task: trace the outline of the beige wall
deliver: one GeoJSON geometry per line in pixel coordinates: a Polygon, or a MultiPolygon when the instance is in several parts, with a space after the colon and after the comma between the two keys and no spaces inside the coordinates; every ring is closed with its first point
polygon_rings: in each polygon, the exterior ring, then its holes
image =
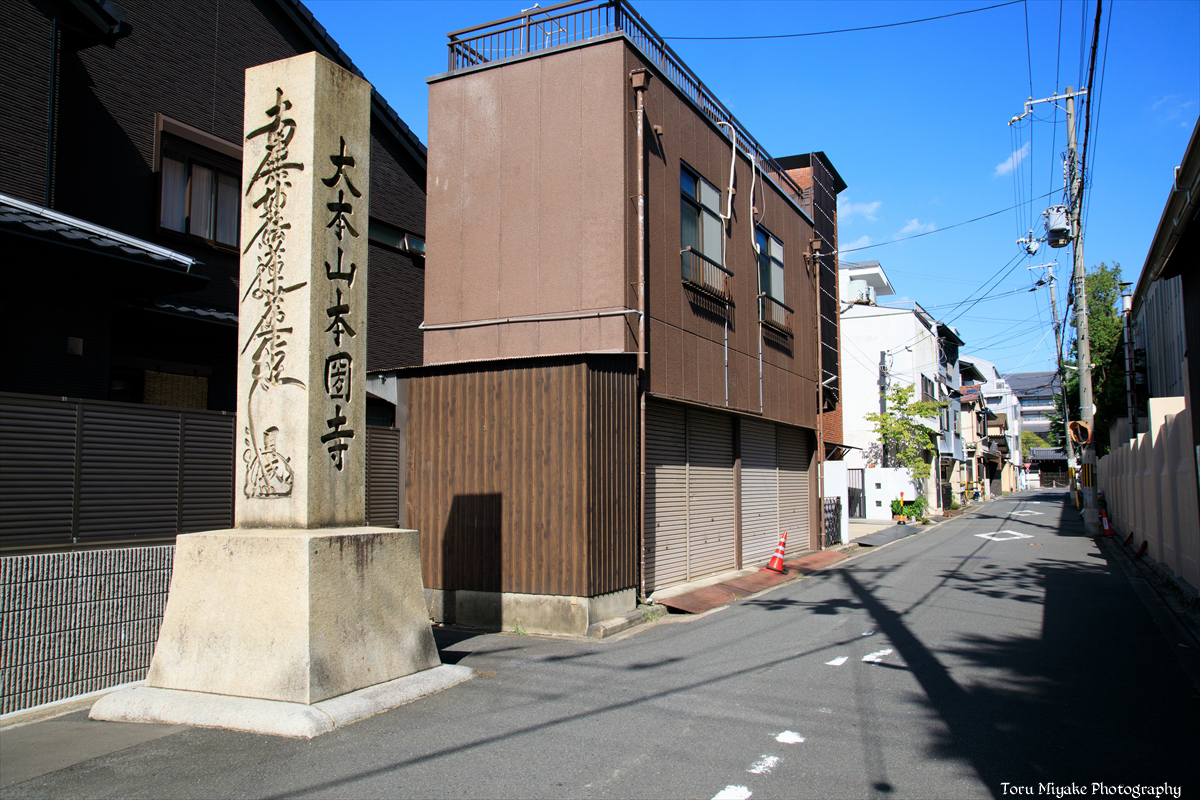
{"type": "MultiPolygon", "coordinates": [[[[619,42],[573,49],[433,81],[430,90],[425,323],[429,325],[532,315],[547,315],[626,308],[629,301],[625,260],[628,194],[622,167],[625,152],[627,85],[619,42]]],[[[631,349],[636,316],[570,321],[512,323],[425,333],[425,364],[489,358],[631,349]]]]}

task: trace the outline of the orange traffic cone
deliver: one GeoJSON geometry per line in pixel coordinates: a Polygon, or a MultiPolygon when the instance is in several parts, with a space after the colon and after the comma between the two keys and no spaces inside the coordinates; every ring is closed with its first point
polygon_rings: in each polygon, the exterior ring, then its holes
{"type": "Polygon", "coordinates": [[[1101,510],[1099,511],[1102,529],[1102,536],[1110,536],[1114,535],[1105,510],[1101,510]]]}
{"type": "Polygon", "coordinates": [[[783,562],[787,532],[783,531],[775,552],[771,558],[766,569],[772,570],[782,574],[786,574],[786,569],[783,562]]]}

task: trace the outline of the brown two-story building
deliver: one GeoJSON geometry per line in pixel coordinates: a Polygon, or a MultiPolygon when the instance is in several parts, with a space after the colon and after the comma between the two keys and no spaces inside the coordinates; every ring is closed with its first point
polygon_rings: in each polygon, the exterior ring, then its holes
{"type": "Polygon", "coordinates": [[[791,177],[625,2],[567,3],[451,34],[449,71],[430,79],[424,367],[398,372],[397,403],[407,416],[406,525],[421,530],[424,576],[435,615],[449,621],[581,634],[597,620],[633,609],[638,596],[728,570],[765,564],[785,530],[790,554],[819,546],[818,410],[837,406],[836,324],[823,332],[817,322],[822,269],[836,294],[835,272],[818,255],[836,250],[835,196],[843,185],[832,170],[794,163],[808,178],[807,190],[791,177]],[[832,227],[816,231],[810,208],[815,195],[832,227]],[[821,360],[821,336],[832,337],[832,359],[821,360]]]}

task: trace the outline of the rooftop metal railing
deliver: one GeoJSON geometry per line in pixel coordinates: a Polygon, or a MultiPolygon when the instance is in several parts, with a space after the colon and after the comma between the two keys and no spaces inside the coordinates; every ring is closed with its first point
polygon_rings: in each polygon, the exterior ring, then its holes
{"type": "Polygon", "coordinates": [[[448,71],[452,72],[581,42],[608,34],[622,33],[712,122],[731,123],[738,148],[756,161],[766,178],[795,203],[801,204],[801,188],[701,81],[626,0],[572,0],[476,26],[448,33],[448,71]]]}

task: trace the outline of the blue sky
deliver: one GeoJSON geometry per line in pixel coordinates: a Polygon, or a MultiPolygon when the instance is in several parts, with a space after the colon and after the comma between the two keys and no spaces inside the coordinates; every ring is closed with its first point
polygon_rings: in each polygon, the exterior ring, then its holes
{"type": "MultiPolygon", "coordinates": [[[[1041,236],[1041,210],[1062,199],[1061,155],[1066,143],[1065,113],[1048,103],[1034,106],[1034,119],[1009,127],[1026,100],[1085,85],[1096,6],[1094,0],[1033,0],[949,18],[870,31],[765,40],[706,41],[671,38],[808,33],[902,22],[995,5],[1005,0],[914,2],[867,0],[754,2],[642,0],[633,5],[774,157],[824,150],[849,187],[840,197],[840,237],[844,260],[879,260],[897,290],[958,329],[967,351],[995,362],[1002,373],[1054,368],[1048,290],[1027,291],[1043,273],[1025,267],[1058,260],[1060,310],[1065,303],[1071,251],[1043,248],[1034,258],[1020,258],[1015,240],[1032,228],[1041,236]],[[971,224],[950,227],[1013,206],[1019,207],[971,224]],[[990,296],[970,308],[956,304],[982,294],[990,296]],[[925,232],[930,234],[890,244],[882,243],[925,232]]],[[[1089,142],[1089,186],[1085,209],[1085,262],[1119,262],[1126,280],[1136,281],[1200,108],[1200,1],[1114,0],[1103,4],[1089,142]]],[[[446,33],[518,13],[534,0],[455,2],[306,0],[306,5],[419,137],[427,142],[426,77],[446,71],[446,33]]],[[[1082,100],[1077,109],[1083,142],[1082,100]]]]}

